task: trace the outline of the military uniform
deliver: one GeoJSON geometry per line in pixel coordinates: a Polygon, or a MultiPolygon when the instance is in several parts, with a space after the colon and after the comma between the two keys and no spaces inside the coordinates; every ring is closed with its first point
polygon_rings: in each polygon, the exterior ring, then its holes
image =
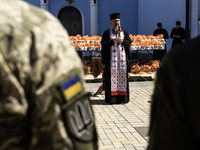
{"type": "Polygon", "coordinates": [[[172,48],[163,60],[160,68],[158,72],[158,76],[153,96],[151,110],[151,115],[150,128],[149,137],[150,135],[148,150],[200,150],[200,121],[199,117],[200,113],[200,108],[199,110],[200,103],[199,99],[200,83],[199,77],[200,71],[199,61],[200,51],[199,49],[200,45],[200,36],[198,38],[180,45],[175,46],[173,49],[172,48]]]}
{"type": "Polygon", "coordinates": [[[89,98],[85,89],[83,77],[84,75],[82,63],[76,51],[71,45],[67,33],[58,20],[49,13],[19,0],[0,0],[0,60],[0,146],[0,150],[54,150],[85,149],[90,150],[97,149],[97,136],[93,111],[90,104],[89,98]]]}

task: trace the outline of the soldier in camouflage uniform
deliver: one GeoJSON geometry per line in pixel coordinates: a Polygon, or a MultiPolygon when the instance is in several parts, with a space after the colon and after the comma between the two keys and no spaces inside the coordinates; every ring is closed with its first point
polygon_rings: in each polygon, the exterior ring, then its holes
{"type": "Polygon", "coordinates": [[[71,45],[67,33],[58,20],[49,13],[19,0],[0,0],[0,150],[69,150],[73,149],[90,150],[97,149],[97,136],[94,119],[94,116],[87,93],[84,87],[83,72],[83,65],[77,53],[71,45]]]}

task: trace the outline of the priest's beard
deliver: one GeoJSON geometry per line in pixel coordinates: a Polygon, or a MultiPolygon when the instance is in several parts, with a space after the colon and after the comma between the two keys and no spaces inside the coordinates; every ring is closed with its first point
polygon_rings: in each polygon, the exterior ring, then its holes
{"type": "Polygon", "coordinates": [[[118,25],[113,28],[113,29],[116,34],[119,33],[120,29],[121,31],[121,27],[122,26],[118,25]]]}

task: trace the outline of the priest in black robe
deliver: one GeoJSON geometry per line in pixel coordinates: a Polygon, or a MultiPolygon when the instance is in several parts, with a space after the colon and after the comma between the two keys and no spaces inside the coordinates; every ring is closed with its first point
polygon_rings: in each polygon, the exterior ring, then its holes
{"type": "MultiPolygon", "coordinates": [[[[166,43],[166,39],[169,39],[169,36],[167,30],[162,27],[162,23],[161,22],[157,23],[157,28],[155,31],[154,29],[153,36],[156,36],[162,34],[165,41],[166,43]]],[[[162,60],[163,56],[167,53],[167,48],[165,43],[165,46],[163,50],[154,50],[153,53],[153,60],[162,60]]]]}
{"type": "Polygon", "coordinates": [[[120,22],[120,15],[119,13],[115,13],[110,15],[111,23],[112,27],[104,32],[101,42],[102,46],[102,52],[101,50],[102,58],[102,62],[105,66],[104,74],[105,80],[104,85],[105,83],[105,102],[109,103],[110,104],[119,104],[128,103],[129,101],[129,89],[128,72],[130,57],[130,50],[131,40],[128,33],[125,30],[121,29],[120,22]]]}
{"type": "Polygon", "coordinates": [[[181,44],[182,43],[182,39],[185,39],[186,37],[186,33],[185,29],[181,27],[181,22],[180,21],[176,21],[176,27],[172,29],[170,36],[170,38],[173,38],[172,44],[172,48],[173,47],[178,44],[181,44]]]}

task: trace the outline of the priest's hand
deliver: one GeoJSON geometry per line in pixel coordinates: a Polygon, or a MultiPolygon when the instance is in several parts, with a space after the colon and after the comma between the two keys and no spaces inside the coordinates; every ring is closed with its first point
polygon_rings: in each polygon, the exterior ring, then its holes
{"type": "Polygon", "coordinates": [[[113,38],[113,43],[121,44],[123,41],[124,40],[118,37],[114,39],[113,38]]]}
{"type": "Polygon", "coordinates": [[[117,39],[116,37],[114,40],[113,38],[113,43],[116,44],[118,40],[117,39]]]}
{"type": "Polygon", "coordinates": [[[120,44],[123,42],[123,39],[119,38],[118,37],[117,43],[120,44]]]}

